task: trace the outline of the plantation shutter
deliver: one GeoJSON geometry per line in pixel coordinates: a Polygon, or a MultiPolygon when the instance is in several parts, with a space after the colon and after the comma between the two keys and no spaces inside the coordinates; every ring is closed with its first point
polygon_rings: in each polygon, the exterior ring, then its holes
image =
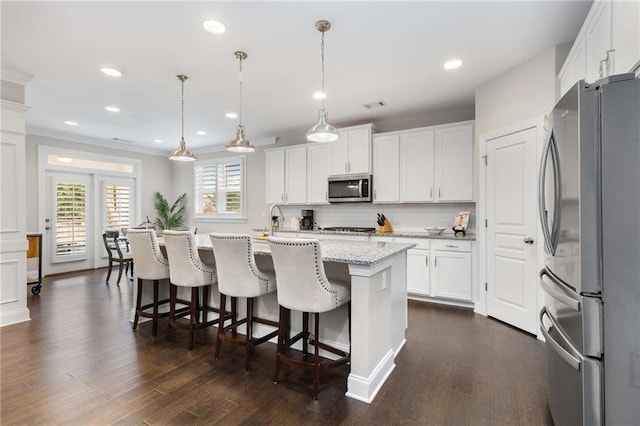
{"type": "Polygon", "coordinates": [[[240,162],[224,164],[219,165],[219,172],[220,176],[219,180],[220,184],[221,210],[226,213],[238,213],[241,211],[242,187],[242,172],[240,162]]]}
{"type": "Polygon", "coordinates": [[[195,188],[196,199],[195,204],[196,215],[200,218],[223,218],[232,219],[244,217],[244,190],[245,186],[244,177],[244,157],[236,157],[204,162],[194,166],[195,188]]]}
{"type": "Polygon", "coordinates": [[[196,211],[202,213],[215,213],[217,210],[217,166],[211,166],[197,167],[195,174],[197,208],[196,211]]]}
{"type": "Polygon", "coordinates": [[[131,203],[132,199],[130,186],[106,185],[106,197],[105,201],[106,219],[106,229],[116,229],[127,228],[131,226],[131,203]]]}

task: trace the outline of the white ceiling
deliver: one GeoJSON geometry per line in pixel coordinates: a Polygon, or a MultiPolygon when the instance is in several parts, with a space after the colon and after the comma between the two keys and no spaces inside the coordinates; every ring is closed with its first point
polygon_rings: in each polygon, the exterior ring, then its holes
{"type": "Polygon", "coordinates": [[[320,88],[320,34],[313,25],[319,19],[331,20],[332,28],[326,35],[326,68],[327,108],[332,124],[341,125],[473,105],[474,90],[483,83],[555,45],[574,40],[591,2],[568,1],[446,2],[16,2],[1,1],[2,65],[35,76],[27,85],[26,102],[32,109],[27,115],[28,132],[61,136],[74,140],[102,140],[109,145],[165,153],[177,147],[180,136],[180,84],[175,76],[182,72],[191,78],[185,84],[185,137],[188,147],[202,152],[233,138],[236,121],[224,117],[225,112],[238,110],[238,63],[232,52],[242,50],[249,54],[244,64],[244,121],[248,139],[257,140],[281,135],[314,125],[320,103],[311,94],[320,88]],[[206,19],[217,19],[228,27],[224,35],[214,35],[203,30],[201,23],[206,19]],[[455,56],[463,60],[463,67],[453,72],[443,70],[443,62],[455,56]],[[122,78],[107,77],[98,70],[106,65],[123,70],[122,78]],[[388,105],[371,111],[361,104],[382,100],[388,105]],[[110,113],[103,109],[108,105],[118,105],[121,113],[110,113]],[[64,124],[65,119],[80,123],[76,128],[64,124]],[[164,140],[162,145],[153,143],[154,138],[164,140]],[[206,136],[195,135],[200,130],[208,132],[206,136]],[[112,138],[130,141],[123,145],[112,138]]]}

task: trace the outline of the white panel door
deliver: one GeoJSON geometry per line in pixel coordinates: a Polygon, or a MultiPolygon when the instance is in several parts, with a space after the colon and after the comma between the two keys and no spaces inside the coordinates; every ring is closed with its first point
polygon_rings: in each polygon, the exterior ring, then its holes
{"type": "Polygon", "coordinates": [[[349,138],[349,132],[345,131],[340,133],[340,137],[337,141],[329,143],[331,154],[331,164],[330,175],[343,175],[348,173],[349,138]]]}
{"type": "Polygon", "coordinates": [[[285,155],[284,150],[278,150],[274,151],[266,151],[266,204],[280,203],[284,203],[285,183],[285,155]]]}
{"type": "MultiPolygon", "coordinates": [[[[585,34],[586,40],[587,68],[587,81],[593,82],[600,78],[600,71],[601,61],[605,60],[607,56],[607,51],[612,48],[612,41],[611,1],[594,2],[594,16],[586,30],[585,34]]],[[[602,62],[603,70],[603,76],[607,76],[606,64],[602,62]]]]}
{"type": "Polygon", "coordinates": [[[431,130],[407,134],[402,134],[401,139],[400,151],[401,159],[400,177],[401,187],[401,200],[405,202],[428,202],[434,200],[434,132],[431,130]]]}
{"type": "Polygon", "coordinates": [[[472,201],[473,197],[473,125],[459,126],[436,130],[435,165],[435,186],[437,190],[435,196],[438,201],[472,201]]]}
{"type": "Polygon", "coordinates": [[[307,149],[304,145],[303,147],[291,148],[286,150],[285,185],[285,203],[290,204],[306,204],[307,200],[307,149]]]}
{"type": "Polygon", "coordinates": [[[330,171],[330,144],[319,144],[317,145],[312,145],[307,148],[307,158],[308,204],[328,204],[328,178],[330,171]]]}
{"type": "Polygon", "coordinates": [[[373,157],[373,202],[381,203],[390,202],[399,202],[400,198],[400,137],[396,134],[379,136],[374,138],[373,157]]]}
{"type": "Polygon", "coordinates": [[[366,128],[351,130],[348,133],[349,144],[348,163],[348,174],[371,174],[371,135],[370,128],[366,127],[366,128]]]}
{"type": "Polygon", "coordinates": [[[537,290],[536,251],[536,195],[537,191],[536,162],[536,129],[532,128],[487,141],[487,218],[488,222],[487,237],[487,277],[488,281],[487,310],[489,315],[533,334],[537,334],[537,290]]]}

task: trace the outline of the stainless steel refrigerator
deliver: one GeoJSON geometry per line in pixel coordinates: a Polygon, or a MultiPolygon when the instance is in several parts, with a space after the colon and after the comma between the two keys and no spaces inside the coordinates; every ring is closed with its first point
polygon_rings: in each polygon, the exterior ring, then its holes
{"type": "Polygon", "coordinates": [[[640,424],[640,81],[630,74],[607,77],[591,84],[581,81],[564,95],[552,112],[550,137],[543,151],[539,179],[539,215],[545,242],[545,267],[540,273],[540,283],[545,295],[545,306],[540,314],[547,361],[547,386],[549,405],[555,424],[615,425],[640,424]]]}

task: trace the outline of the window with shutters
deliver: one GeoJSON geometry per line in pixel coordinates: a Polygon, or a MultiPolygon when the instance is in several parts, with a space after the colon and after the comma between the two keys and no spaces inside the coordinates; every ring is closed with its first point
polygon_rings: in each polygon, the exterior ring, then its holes
{"type": "Polygon", "coordinates": [[[127,186],[112,185],[108,184],[106,186],[106,198],[105,202],[106,218],[106,229],[116,229],[118,230],[130,227],[131,223],[130,219],[131,215],[131,188],[127,186]]]}
{"type": "Polygon", "coordinates": [[[56,206],[55,231],[55,259],[60,261],[69,260],[74,260],[86,256],[87,250],[86,215],[86,185],[81,183],[73,183],[58,181],[55,187],[55,202],[56,206]]]}
{"type": "Polygon", "coordinates": [[[246,220],[245,207],[245,156],[241,157],[231,157],[194,163],[195,189],[195,212],[194,219],[201,220],[246,220]]]}

